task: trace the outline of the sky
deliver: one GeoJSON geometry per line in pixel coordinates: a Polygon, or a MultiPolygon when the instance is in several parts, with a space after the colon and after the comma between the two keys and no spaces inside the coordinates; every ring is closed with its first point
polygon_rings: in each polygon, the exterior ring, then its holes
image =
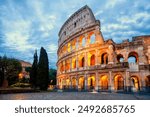
{"type": "Polygon", "coordinates": [[[33,55],[36,49],[40,53],[40,48],[43,47],[46,49],[49,59],[49,64],[50,68],[56,68],[57,57],[58,39],[58,33],[60,29],[63,24],[72,14],[83,6],[88,5],[92,10],[96,18],[96,19],[100,20],[101,24],[101,30],[105,40],[109,39],[113,39],[117,43],[121,43],[125,39],[132,39],[132,37],[142,35],[150,35],[150,1],[148,0],[89,0],[0,0],[0,56],[6,55],[6,56],[15,58],[30,62],[31,64],[33,61],[33,55]]]}

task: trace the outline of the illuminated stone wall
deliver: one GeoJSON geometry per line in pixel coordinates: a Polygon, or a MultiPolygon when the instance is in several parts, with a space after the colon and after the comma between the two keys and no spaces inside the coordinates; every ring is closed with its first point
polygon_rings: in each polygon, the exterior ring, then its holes
{"type": "Polygon", "coordinates": [[[133,37],[132,43],[127,40],[119,44],[117,44],[111,39],[104,41],[102,34],[100,30],[100,21],[96,20],[91,10],[88,6],[84,6],[72,15],[64,24],[60,30],[59,35],[58,47],[57,76],[57,84],[58,88],[63,89],[89,90],[108,91],[149,91],[150,81],[150,36],[143,36],[133,37]],[[134,59],[134,62],[129,62],[129,58],[134,59]]]}

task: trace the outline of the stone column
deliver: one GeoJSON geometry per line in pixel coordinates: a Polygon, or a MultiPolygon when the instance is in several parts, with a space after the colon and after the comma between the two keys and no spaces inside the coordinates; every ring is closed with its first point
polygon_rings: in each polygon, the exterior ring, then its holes
{"type": "Polygon", "coordinates": [[[95,32],[94,30],[95,33],[96,43],[104,44],[104,39],[101,32],[100,33],[99,26],[97,26],[95,32]]]}
{"type": "Polygon", "coordinates": [[[112,80],[112,71],[109,71],[109,89],[110,91],[114,91],[114,82],[112,80]]]}
{"type": "Polygon", "coordinates": [[[79,76],[78,75],[76,76],[77,80],[77,84],[76,82],[77,86],[77,89],[80,90],[79,83],[79,76]]]}
{"type": "Polygon", "coordinates": [[[85,46],[88,47],[89,45],[89,41],[88,34],[85,34],[84,36],[86,41],[85,46]]]}
{"type": "Polygon", "coordinates": [[[72,89],[72,77],[70,77],[70,84],[69,89],[72,89]]]}
{"type": "Polygon", "coordinates": [[[87,74],[85,72],[84,77],[84,88],[86,91],[88,86],[87,85],[87,74]]]}
{"type": "Polygon", "coordinates": [[[129,72],[127,70],[126,72],[125,78],[126,82],[126,90],[127,92],[131,92],[131,86],[130,79],[131,81],[129,74],[129,72]]]}
{"type": "Polygon", "coordinates": [[[98,91],[98,78],[99,80],[98,76],[98,72],[96,70],[95,79],[95,90],[98,91]]]}
{"type": "Polygon", "coordinates": [[[95,65],[98,65],[98,50],[96,48],[95,60],[95,65]]]}
{"type": "Polygon", "coordinates": [[[108,64],[113,64],[114,62],[114,49],[112,45],[109,45],[109,51],[108,60],[108,64]]]}
{"type": "Polygon", "coordinates": [[[63,62],[64,74],[66,71],[66,66],[65,68],[66,63],[65,59],[63,62]]]}
{"type": "Polygon", "coordinates": [[[76,55],[76,68],[78,71],[78,55],[76,55]]]}
{"type": "Polygon", "coordinates": [[[88,60],[87,53],[86,50],[84,54],[85,61],[83,62],[85,62],[84,65],[85,70],[88,66],[88,60]]]}
{"type": "Polygon", "coordinates": [[[79,39],[77,37],[76,41],[76,45],[75,46],[76,50],[78,50],[79,44],[79,39]]]}
{"type": "Polygon", "coordinates": [[[72,71],[72,56],[70,59],[70,71],[72,71]]]}

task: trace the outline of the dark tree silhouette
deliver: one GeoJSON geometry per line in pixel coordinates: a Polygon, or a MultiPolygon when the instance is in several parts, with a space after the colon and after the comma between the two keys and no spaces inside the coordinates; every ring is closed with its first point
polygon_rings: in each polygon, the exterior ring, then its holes
{"type": "Polygon", "coordinates": [[[30,72],[30,82],[32,87],[35,88],[36,88],[37,72],[38,62],[38,60],[37,51],[35,51],[33,64],[32,65],[30,72]]]}
{"type": "Polygon", "coordinates": [[[49,82],[49,67],[48,58],[46,50],[42,47],[41,47],[39,60],[37,72],[37,86],[42,90],[47,90],[49,82]]]}

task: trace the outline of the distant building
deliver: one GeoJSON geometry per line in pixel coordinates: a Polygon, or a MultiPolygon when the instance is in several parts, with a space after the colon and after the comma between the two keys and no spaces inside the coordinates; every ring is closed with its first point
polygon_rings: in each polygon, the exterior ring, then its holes
{"type": "Polygon", "coordinates": [[[29,74],[30,73],[26,71],[26,68],[32,67],[32,64],[28,62],[21,60],[18,61],[20,62],[22,67],[22,71],[19,75],[19,78],[30,78],[29,74]]]}
{"type": "Polygon", "coordinates": [[[91,10],[88,6],[84,6],[72,15],[70,17],[62,26],[59,33],[58,48],[57,55],[58,53],[57,70],[57,84],[60,89],[66,88],[67,89],[88,90],[107,91],[148,91],[150,88],[150,36],[141,36],[133,37],[132,43],[128,41],[130,40],[126,40],[119,44],[116,43],[111,39],[105,41],[103,37],[102,33],[100,29],[100,21],[96,20],[91,10]]]}

